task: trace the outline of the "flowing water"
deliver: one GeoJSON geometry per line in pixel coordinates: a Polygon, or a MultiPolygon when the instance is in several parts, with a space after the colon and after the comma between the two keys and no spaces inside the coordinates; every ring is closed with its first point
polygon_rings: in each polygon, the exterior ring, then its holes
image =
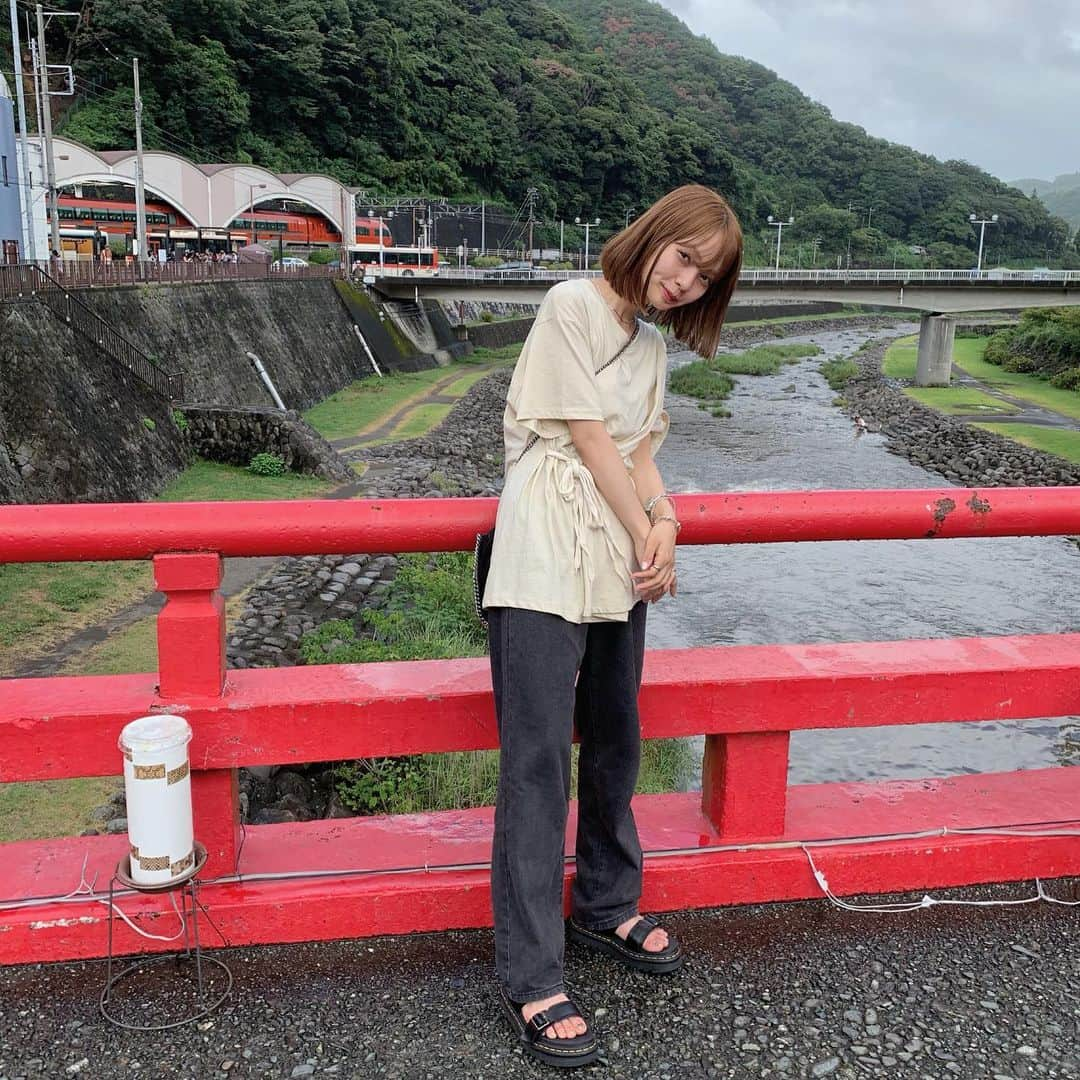
{"type": "MultiPolygon", "coordinates": [[[[809,643],[1071,632],[1080,628],[1080,550],[1064,537],[893,541],[860,541],[680,547],[679,594],[650,610],[649,647],[670,648],[739,644],[809,643]]],[[[729,419],[715,419],[691,400],[670,394],[671,431],[657,461],[672,493],[812,489],[932,488],[947,486],[946,480],[886,451],[882,436],[858,432],[849,417],[831,403],[835,395],[816,370],[824,359],[851,354],[866,338],[894,336],[897,331],[870,333],[849,328],[786,339],[818,343],[825,353],[785,367],[775,376],[737,377],[729,419]]],[[[1080,737],[1076,717],[1041,720],[925,725],[793,733],[791,745],[789,783],[923,777],[1047,767],[1076,758],[1080,737]]],[[[669,362],[673,368],[694,358],[676,353],[669,362]]]]}

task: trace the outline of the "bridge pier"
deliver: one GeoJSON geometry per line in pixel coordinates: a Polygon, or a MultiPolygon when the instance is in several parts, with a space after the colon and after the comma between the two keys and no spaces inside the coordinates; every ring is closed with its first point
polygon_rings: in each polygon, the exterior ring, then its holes
{"type": "Polygon", "coordinates": [[[955,329],[955,318],[949,315],[923,314],[920,327],[915,383],[919,386],[948,386],[950,382],[952,357],[955,329]]]}

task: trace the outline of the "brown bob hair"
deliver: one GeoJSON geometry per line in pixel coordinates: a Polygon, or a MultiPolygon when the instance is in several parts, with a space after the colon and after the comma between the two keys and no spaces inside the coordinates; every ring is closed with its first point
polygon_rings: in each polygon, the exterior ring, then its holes
{"type": "Polygon", "coordinates": [[[705,240],[720,232],[725,240],[714,266],[708,268],[712,281],[702,297],[693,303],[657,314],[656,321],[660,326],[670,326],[677,338],[703,357],[708,358],[715,354],[726,312],[738,279],[742,261],[743,241],[741,229],[735,214],[722,196],[705,186],[692,184],[676,188],[661,198],[631,224],[607,241],[602,250],[600,263],[603,276],[617,293],[641,309],[647,309],[647,283],[653,268],[664,248],[675,242],[693,243],[705,240]]]}

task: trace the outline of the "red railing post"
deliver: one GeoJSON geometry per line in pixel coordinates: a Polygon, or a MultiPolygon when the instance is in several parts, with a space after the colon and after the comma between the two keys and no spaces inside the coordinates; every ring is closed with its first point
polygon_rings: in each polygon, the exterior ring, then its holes
{"type": "MultiPolygon", "coordinates": [[[[215,553],[156,555],[153,560],[156,588],[167,596],[157,622],[159,686],[157,691],[163,706],[193,698],[221,697],[225,676],[225,604],[220,592],[223,570],[223,557],[215,553]]],[[[234,871],[238,852],[240,820],[236,769],[201,769],[193,757],[191,775],[195,838],[206,846],[208,853],[207,875],[214,876],[234,871]]]]}
{"type": "Polygon", "coordinates": [[[726,735],[706,735],[702,775],[702,809],[721,836],[727,838],[781,836],[784,831],[786,811],[789,733],[784,731],[726,735]]]}

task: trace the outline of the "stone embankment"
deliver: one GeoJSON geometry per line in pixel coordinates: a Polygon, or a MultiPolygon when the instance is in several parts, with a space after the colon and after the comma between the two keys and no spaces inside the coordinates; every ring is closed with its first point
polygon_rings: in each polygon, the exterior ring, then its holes
{"type": "Polygon", "coordinates": [[[205,459],[246,467],[257,453],[270,453],[279,456],[290,471],[314,475],[327,480],[343,482],[356,478],[330,444],[295,412],[252,406],[189,405],[179,408],[188,421],[187,435],[194,453],[205,459]]]}
{"type": "Polygon", "coordinates": [[[879,432],[887,438],[887,449],[961,486],[1055,486],[1080,484],[1080,468],[1063,459],[1026,447],[1004,437],[929,408],[903,394],[903,382],[883,376],[880,365],[888,342],[881,342],[855,356],[860,370],[844,387],[845,411],[866,421],[868,430],[879,432]]]}

